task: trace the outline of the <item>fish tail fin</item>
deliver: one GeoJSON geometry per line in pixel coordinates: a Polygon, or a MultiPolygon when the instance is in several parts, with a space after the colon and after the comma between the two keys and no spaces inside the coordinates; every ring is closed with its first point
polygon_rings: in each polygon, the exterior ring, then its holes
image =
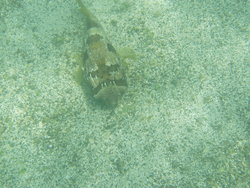
{"type": "Polygon", "coordinates": [[[76,0],[80,8],[81,13],[86,17],[88,28],[97,27],[101,27],[101,25],[100,25],[98,20],[84,5],[81,0],[76,0]]]}

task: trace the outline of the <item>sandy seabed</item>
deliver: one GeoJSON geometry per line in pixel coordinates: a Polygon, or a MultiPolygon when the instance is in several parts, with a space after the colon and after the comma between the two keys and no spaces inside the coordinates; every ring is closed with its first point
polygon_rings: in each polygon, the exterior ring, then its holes
{"type": "Polygon", "coordinates": [[[129,89],[116,108],[106,108],[94,101],[89,95],[82,77],[81,67],[86,31],[85,20],[74,0],[0,0],[0,187],[47,187],[167,187],[249,187],[249,158],[250,145],[249,134],[249,100],[250,96],[249,79],[249,28],[248,19],[250,6],[249,1],[224,0],[186,1],[176,0],[86,0],[85,4],[99,19],[112,43],[118,49],[128,49],[122,51],[131,58],[124,59],[126,65],[129,89]]]}

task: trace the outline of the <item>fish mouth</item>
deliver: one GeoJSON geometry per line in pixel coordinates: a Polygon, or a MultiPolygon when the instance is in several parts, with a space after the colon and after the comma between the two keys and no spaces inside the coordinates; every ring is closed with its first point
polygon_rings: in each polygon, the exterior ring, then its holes
{"type": "Polygon", "coordinates": [[[121,85],[117,85],[112,84],[105,86],[100,89],[94,96],[94,98],[106,105],[108,106],[112,106],[113,107],[117,106],[118,102],[122,97],[125,92],[126,92],[127,88],[127,86],[121,85]]]}
{"type": "Polygon", "coordinates": [[[93,89],[94,96],[95,95],[97,95],[100,91],[101,90],[105,88],[112,88],[127,87],[128,85],[127,86],[127,81],[124,79],[121,79],[117,80],[107,80],[102,82],[98,84],[98,86],[93,89]]]}

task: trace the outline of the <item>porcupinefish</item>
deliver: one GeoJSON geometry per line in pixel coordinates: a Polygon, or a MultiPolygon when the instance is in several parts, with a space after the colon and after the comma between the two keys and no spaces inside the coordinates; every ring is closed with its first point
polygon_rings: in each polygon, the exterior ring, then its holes
{"type": "Polygon", "coordinates": [[[127,81],[124,68],[121,62],[121,59],[113,46],[107,38],[105,34],[104,30],[97,18],[86,8],[80,0],[76,0],[79,6],[81,11],[86,18],[87,26],[87,35],[85,43],[84,66],[84,70],[87,78],[86,79],[90,86],[93,94],[94,98],[112,106],[117,105],[118,100],[120,99],[127,89],[127,81]]]}

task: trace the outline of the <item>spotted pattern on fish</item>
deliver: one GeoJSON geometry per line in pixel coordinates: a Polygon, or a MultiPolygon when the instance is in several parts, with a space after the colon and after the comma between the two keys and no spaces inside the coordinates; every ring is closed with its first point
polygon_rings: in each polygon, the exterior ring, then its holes
{"type": "Polygon", "coordinates": [[[91,88],[94,98],[112,106],[117,105],[118,101],[126,91],[128,86],[124,68],[121,63],[121,59],[113,46],[106,36],[104,30],[96,17],[82,4],[81,0],[76,0],[79,6],[81,11],[86,18],[87,26],[87,36],[85,44],[86,49],[84,55],[84,63],[87,80],[91,88]]]}

